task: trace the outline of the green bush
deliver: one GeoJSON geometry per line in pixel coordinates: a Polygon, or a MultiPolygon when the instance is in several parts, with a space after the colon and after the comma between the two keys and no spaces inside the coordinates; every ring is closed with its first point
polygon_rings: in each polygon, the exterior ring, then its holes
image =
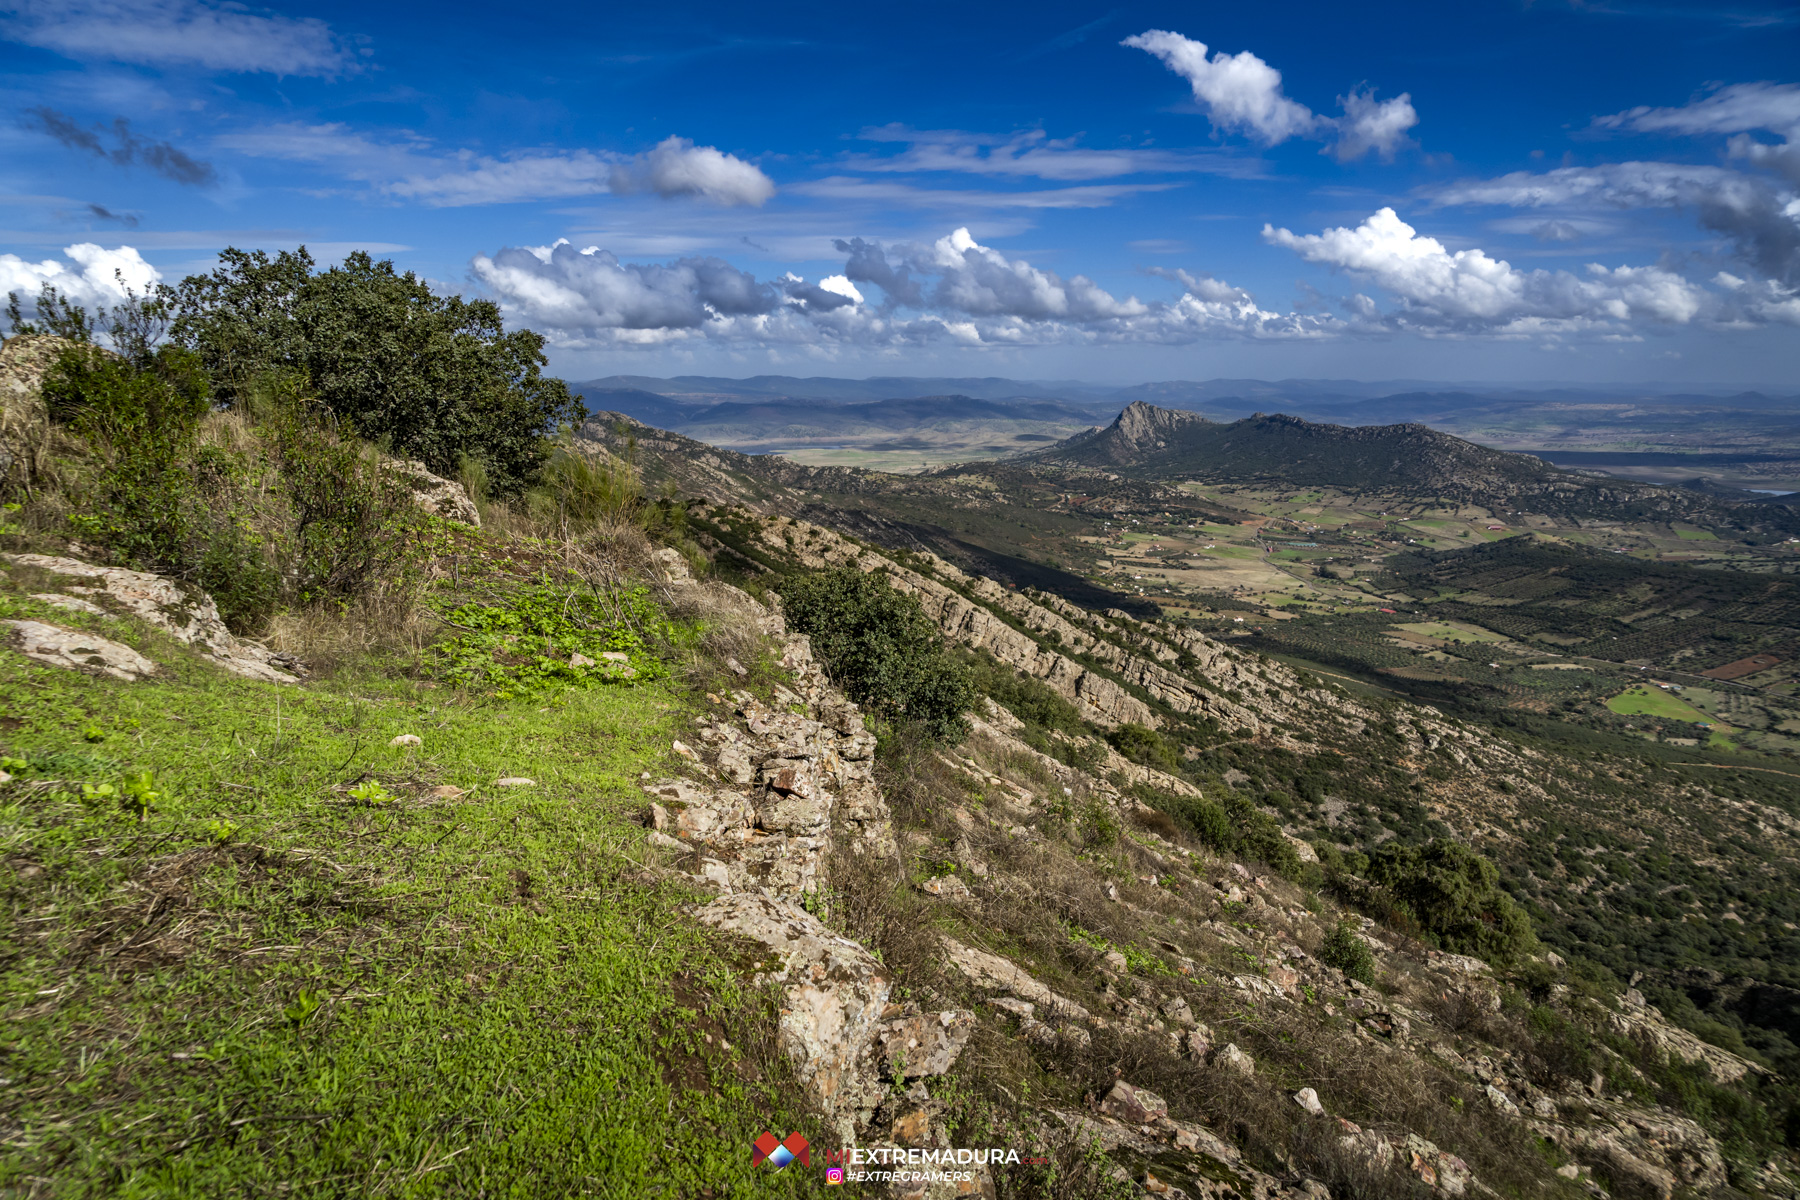
{"type": "Polygon", "coordinates": [[[1179,757],[1175,748],[1155,731],[1138,723],[1126,722],[1107,733],[1106,739],[1120,754],[1134,762],[1172,773],[1179,769],[1179,757]]]}
{"type": "Polygon", "coordinates": [[[275,256],[229,248],[220,255],[224,264],[209,275],[189,276],[171,294],[173,340],[199,354],[223,401],[234,406],[269,371],[301,372],[334,418],[353,423],[356,433],[453,479],[467,457],[480,461],[496,495],[517,495],[536,481],[550,453],[543,439],[562,424],[580,421],[584,411],[560,380],[541,376],[543,337],[529,330],[506,332],[496,304],[436,295],[424,281],[359,251],[331,270],[316,273],[305,247],[275,256]]]}
{"type": "Polygon", "coordinates": [[[853,567],[790,576],[782,589],[784,611],[790,629],[809,636],[815,653],[838,685],[854,700],[890,721],[918,723],[932,739],[958,741],[968,733],[964,715],[978,699],[966,666],[948,651],[938,631],[913,596],[892,589],[884,575],[867,574],[853,567]]]}
{"type": "Polygon", "coordinates": [[[1447,950],[1504,964],[1536,945],[1527,914],[1499,887],[1499,872],[1491,861],[1456,842],[1437,839],[1422,847],[1387,842],[1371,853],[1367,878],[1384,888],[1409,911],[1424,932],[1447,950]]]}
{"type": "Polygon", "coordinates": [[[288,506],[288,539],[295,599],[302,604],[346,600],[403,582],[414,557],[418,538],[428,518],[415,507],[410,486],[402,474],[384,466],[378,456],[353,437],[338,435],[330,414],[300,393],[297,381],[289,377],[262,380],[258,405],[263,419],[258,429],[279,468],[280,487],[288,506]]]}
{"type": "Polygon", "coordinates": [[[65,352],[43,379],[43,395],[50,418],[85,439],[98,461],[72,495],[80,510],[69,518],[79,537],[102,546],[115,561],[192,582],[211,594],[228,626],[240,633],[257,631],[279,606],[281,578],[239,495],[247,465],[215,449],[198,445],[199,424],[210,408],[209,385],[196,355],[168,346],[123,358],[81,343],[65,352]]]}
{"type": "Polygon", "coordinates": [[[1326,935],[1318,955],[1320,961],[1343,972],[1347,976],[1369,985],[1375,982],[1375,961],[1369,946],[1359,934],[1354,918],[1345,917],[1326,935]]]}

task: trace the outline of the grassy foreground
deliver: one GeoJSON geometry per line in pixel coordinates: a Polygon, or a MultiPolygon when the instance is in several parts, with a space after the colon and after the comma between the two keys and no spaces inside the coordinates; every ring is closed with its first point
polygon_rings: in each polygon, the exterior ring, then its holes
{"type": "MultiPolygon", "coordinates": [[[[638,774],[657,770],[689,702],[673,683],[611,686],[508,701],[481,700],[376,671],[288,689],[236,679],[136,626],[107,621],[95,626],[166,664],[159,678],[132,684],[71,674],[0,652],[0,739],[15,781],[0,788],[0,1187],[5,1196],[719,1196],[791,1194],[817,1187],[824,1172],[751,1170],[750,1142],[764,1127],[807,1129],[771,1044],[771,997],[740,984],[733,951],[678,912],[690,895],[647,870],[638,774]],[[535,787],[497,787],[506,776],[529,776],[535,787]],[[423,739],[417,748],[389,746],[402,733],[423,739]]],[[[87,622],[21,597],[0,597],[0,615],[87,622]]]]}

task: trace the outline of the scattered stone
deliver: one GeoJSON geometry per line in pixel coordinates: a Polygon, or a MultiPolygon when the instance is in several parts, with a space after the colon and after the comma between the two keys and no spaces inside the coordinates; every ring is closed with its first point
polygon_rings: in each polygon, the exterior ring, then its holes
{"type": "Polygon", "coordinates": [[[435,799],[456,799],[462,797],[465,793],[463,789],[450,785],[441,785],[432,788],[427,791],[426,795],[435,799]]]}
{"type": "Polygon", "coordinates": [[[879,1034],[882,1058],[890,1078],[900,1081],[911,1078],[942,1075],[951,1069],[975,1028],[975,1014],[967,1009],[911,1016],[888,1021],[879,1034]]]}
{"type": "Polygon", "coordinates": [[[14,648],[33,660],[54,666],[131,681],[147,677],[158,669],[155,663],[131,648],[93,634],[29,620],[11,620],[4,623],[14,631],[14,648]]]}
{"type": "Polygon", "coordinates": [[[574,668],[582,668],[591,667],[597,665],[595,660],[583,654],[577,652],[572,654],[569,661],[569,665],[574,668]]]}
{"type": "Polygon", "coordinates": [[[600,658],[605,661],[620,664],[629,663],[630,657],[629,653],[618,651],[601,652],[600,658]]]}
{"type": "Polygon", "coordinates": [[[1213,1053],[1211,1061],[1214,1067],[1233,1070],[1247,1077],[1255,1076],[1255,1059],[1232,1043],[1228,1043],[1213,1053]]]}
{"type": "Polygon", "coordinates": [[[1294,1100],[1308,1113],[1315,1116],[1326,1116],[1325,1110],[1317,1094],[1316,1090],[1310,1087],[1305,1087],[1294,1094],[1294,1100]]]}
{"type": "Polygon", "coordinates": [[[1197,1062],[1204,1062],[1208,1057],[1212,1047],[1210,1030],[1203,1025],[1187,1032],[1183,1040],[1183,1045],[1189,1058],[1197,1062]]]}
{"type": "Polygon", "coordinates": [[[690,747],[680,740],[673,740],[672,745],[673,752],[692,761],[698,761],[698,754],[690,747]]]}
{"type": "Polygon", "coordinates": [[[1014,997],[1004,996],[992,998],[989,1002],[992,1006],[1003,1011],[1009,1012],[1021,1018],[1030,1018],[1034,1016],[1036,1006],[1029,1002],[1014,997]]]}
{"type": "Polygon", "coordinates": [[[735,657],[729,657],[724,661],[727,668],[740,677],[747,676],[749,672],[735,657]]]}
{"type": "Polygon", "coordinates": [[[497,786],[504,787],[536,787],[535,781],[527,777],[510,776],[497,779],[497,786]]]}
{"type": "Polygon", "coordinates": [[[1134,1086],[1121,1079],[1116,1082],[1099,1106],[1102,1112],[1133,1125],[1148,1125],[1168,1116],[1168,1106],[1165,1100],[1149,1090],[1134,1086]]]}
{"type": "Polygon", "coordinates": [[[414,734],[401,734],[390,740],[390,747],[414,747],[422,745],[422,738],[414,734]]]}
{"type": "Polygon", "coordinates": [[[1492,1084],[1486,1084],[1484,1093],[1486,1099],[1491,1106],[1510,1115],[1519,1115],[1519,1110],[1516,1104],[1503,1092],[1492,1084]]]}
{"type": "Polygon", "coordinates": [[[923,891],[933,895],[955,899],[967,898],[971,896],[971,891],[955,873],[924,881],[920,886],[923,891]]]}
{"type": "Polygon", "coordinates": [[[1575,1164],[1567,1164],[1557,1168],[1555,1173],[1560,1177],[1570,1180],[1576,1179],[1580,1174],[1581,1168],[1575,1164]]]}
{"type": "Polygon", "coordinates": [[[1123,954],[1115,950],[1107,952],[1103,957],[1103,961],[1107,968],[1119,974],[1129,974],[1129,965],[1123,954]]]}
{"type": "Polygon", "coordinates": [[[687,844],[674,837],[657,830],[652,830],[648,835],[648,839],[652,845],[680,852],[684,852],[692,849],[687,844]]]}
{"type": "Polygon", "coordinates": [[[461,483],[436,476],[421,462],[412,460],[385,459],[382,465],[389,471],[403,478],[413,492],[414,503],[426,512],[444,519],[479,528],[481,524],[479,510],[461,483]]]}

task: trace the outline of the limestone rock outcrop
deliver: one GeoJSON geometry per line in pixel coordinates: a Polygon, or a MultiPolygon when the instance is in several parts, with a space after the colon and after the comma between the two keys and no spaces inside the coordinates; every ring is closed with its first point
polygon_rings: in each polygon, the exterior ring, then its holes
{"type": "Polygon", "coordinates": [[[297,683],[298,677],[277,665],[278,656],[265,647],[233,636],[223,623],[213,599],[201,590],[188,588],[162,575],[119,568],[97,566],[72,558],[34,554],[4,555],[6,562],[79,582],[64,585],[64,592],[40,594],[48,603],[79,611],[100,611],[141,620],[161,629],[199,651],[226,670],[249,678],[278,683],[297,683]]]}

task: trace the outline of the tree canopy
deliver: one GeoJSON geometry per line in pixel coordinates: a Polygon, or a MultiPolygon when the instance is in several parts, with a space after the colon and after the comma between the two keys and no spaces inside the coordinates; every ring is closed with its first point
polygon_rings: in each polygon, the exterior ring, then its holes
{"type": "Polygon", "coordinates": [[[271,257],[264,251],[225,250],[218,270],[189,277],[171,291],[172,340],[199,353],[223,403],[245,403],[257,379],[271,372],[303,372],[319,400],[337,417],[396,454],[421,460],[436,473],[455,476],[465,456],[479,460],[496,493],[516,494],[535,480],[547,456],[545,437],[584,412],[562,381],[542,376],[544,338],[529,330],[506,331],[497,304],[439,295],[412,272],[399,273],[392,262],[354,251],[341,266],[319,272],[305,247],[271,257]]]}
{"type": "Polygon", "coordinates": [[[1438,839],[1422,847],[1389,842],[1377,848],[1370,857],[1367,878],[1384,887],[1408,909],[1423,929],[1437,938],[1444,949],[1504,963],[1536,944],[1528,916],[1499,886],[1499,872],[1491,861],[1459,843],[1438,839]]]}

